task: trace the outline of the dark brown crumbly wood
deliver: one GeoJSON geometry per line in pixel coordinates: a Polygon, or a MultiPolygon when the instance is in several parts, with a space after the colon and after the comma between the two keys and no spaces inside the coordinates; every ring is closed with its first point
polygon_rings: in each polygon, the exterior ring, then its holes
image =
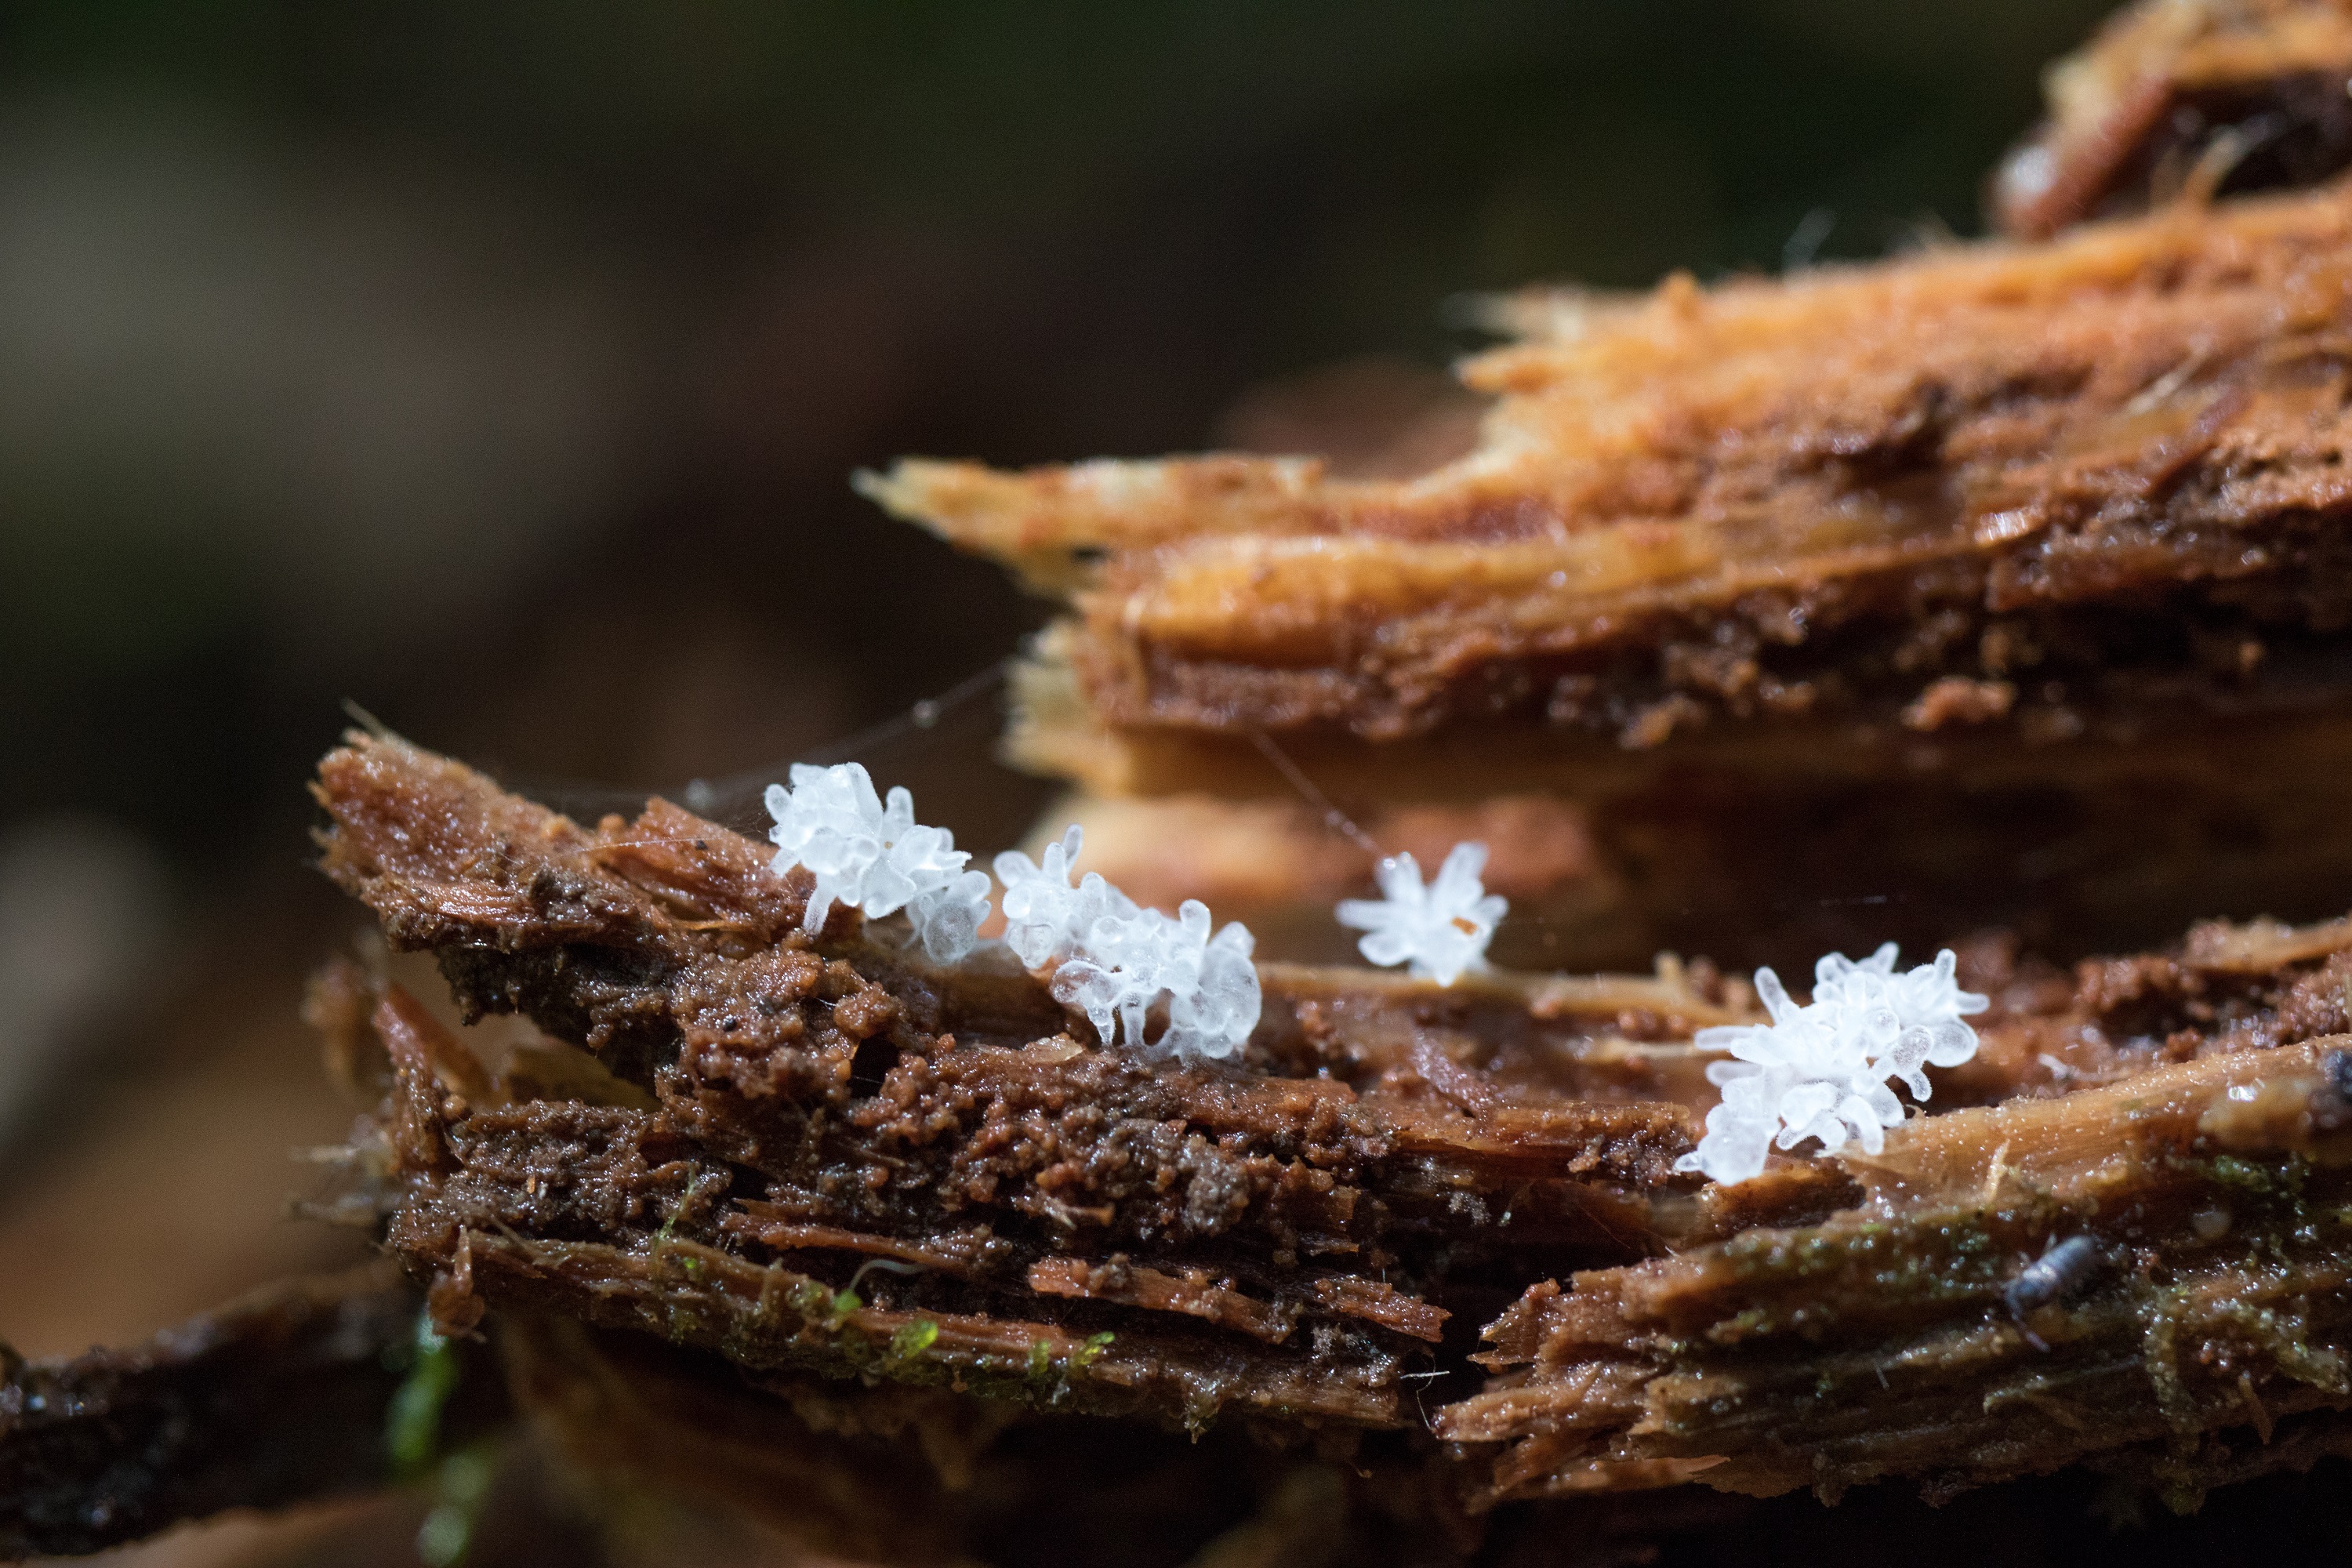
{"type": "MultiPolygon", "coordinates": [[[[417,1325],[422,1295],[394,1273],[378,1268],[357,1275],[274,1285],[126,1351],[96,1351],[68,1361],[26,1363],[0,1352],[0,1558],[90,1552],[232,1508],[267,1508],[376,1489],[391,1478],[385,1416],[417,1325]]],[[[496,1378],[472,1378],[448,1428],[457,1437],[497,1414],[496,1378]]]]}
{"type": "Polygon", "coordinates": [[[1101,1049],[1030,980],[987,959],[944,973],[917,967],[883,931],[845,922],[814,942],[774,911],[794,895],[746,846],[665,806],[589,831],[520,810],[479,776],[389,740],[357,738],[322,770],[330,870],[440,951],[477,1003],[525,1007],[640,1079],[639,1098],[568,1087],[551,1098],[482,1068],[394,987],[373,1011],[397,1086],[385,1115],[402,1190],[389,1236],[453,1329],[493,1308],[659,1335],[769,1377],[850,1377],[1066,1412],[1412,1446],[1424,1409],[1475,1500],[1695,1480],[1753,1493],[1908,1476],[1940,1492],[2089,1459],[2178,1489],[2254,1465],[2231,1434],[2248,1421],[2297,1434],[2277,1462],[2325,1448],[2351,1398],[2336,1215],[2352,1211],[2352,1062],[2344,1036],[2352,927],[2200,926],[2174,952],[2053,970],[1990,941],[1969,949],[1964,977],[1995,994],[1978,1062],[1939,1077],[1934,1114],[1890,1131],[1885,1153],[1780,1161],[1757,1183],[1707,1187],[1669,1170],[1706,1097],[1688,1034],[1745,1005],[1672,981],[1490,981],[1449,994],[1356,971],[1270,971],[1268,1018],[1238,1066],[1184,1066],[1101,1049]],[[2032,1295],[2012,1289],[2047,1243],[2081,1236],[2095,1261],[2032,1295]],[[646,870],[656,838],[742,873],[646,870]],[[577,947],[638,953],[625,985],[577,947]],[[1414,1366],[1441,1375],[1418,1410],[1402,1378],[1414,1366]],[[535,925],[532,888],[562,917],[535,925]]]}
{"type": "Polygon", "coordinates": [[[999,950],[941,972],[846,912],[815,942],[799,929],[805,879],[774,876],[759,847],[666,805],[590,831],[519,804],[476,773],[391,740],[358,737],[321,766],[326,869],[380,911],[394,945],[432,947],[469,1010],[520,1009],[653,1093],[646,1108],[528,1099],[466,1067],[464,1049],[393,987],[374,1010],[396,1084],[386,1115],[404,1195],[390,1226],[394,1249],[435,1279],[436,1310],[457,1329],[499,1300],[676,1334],[756,1366],[870,1371],[869,1363],[1053,1404],[1203,1423],[1227,1404],[1294,1422],[1398,1425],[1400,1376],[1440,1338],[1458,1301],[1482,1310],[1507,1298],[1517,1270],[1600,1260],[1652,1229],[1649,1194],[1689,1194],[1697,1183],[1669,1169],[1696,1134],[1691,1111],[1641,1088],[1690,1071],[1687,1047],[1581,1053],[1633,1001],[1687,1028],[1739,1016],[1694,992],[1654,982],[1471,987],[1452,997],[1414,983],[1310,971],[1276,973],[1267,1017],[1244,1065],[1185,1064],[1107,1050],[999,950]],[[882,1349],[905,1335],[930,1336],[898,1367],[882,1349]]]}

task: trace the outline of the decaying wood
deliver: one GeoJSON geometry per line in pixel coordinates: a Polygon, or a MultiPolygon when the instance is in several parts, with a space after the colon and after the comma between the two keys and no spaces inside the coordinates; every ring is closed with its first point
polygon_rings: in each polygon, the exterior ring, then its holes
{"type": "MultiPolygon", "coordinates": [[[[373,1268],[351,1276],[274,1285],[126,1351],[95,1351],[73,1360],[26,1363],[0,1349],[0,1560],[93,1552],[231,1507],[269,1507],[376,1489],[392,1478],[385,1413],[403,1377],[402,1359],[414,1342],[422,1296],[393,1269],[373,1268]]],[[[476,1380],[470,1405],[453,1413],[449,1430],[458,1437],[495,1411],[496,1380],[476,1380]]]]}
{"type": "Polygon", "coordinates": [[[486,1300],[667,1333],[755,1366],[887,1373],[1065,1406],[1202,1424],[1228,1406],[1294,1423],[1400,1426],[1400,1375],[1425,1359],[1453,1310],[1428,1295],[1453,1276],[1607,1258],[1652,1228],[1647,1194],[1690,1194],[1697,1183],[1668,1169],[1696,1133],[1691,1111],[1643,1086],[1696,1073],[1689,1030],[1746,1015],[1674,979],[1576,983],[1501,979],[1450,995],[1393,976],[1269,968],[1269,1015],[1242,1070],[1108,1052],[1000,949],[939,971],[843,911],[814,943],[799,931],[806,879],[772,874],[762,847],[666,805],[590,831],[516,801],[471,772],[391,740],[358,737],[321,766],[327,870],[377,909],[395,946],[433,948],[467,1008],[518,1008],[654,1093],[652,1108],[525,1099],[451,1061],[466,1052],[394,988],[375,1010],[396,1083],[387,1117],[404,1196],[390,1224],[394,1248],[435,1279],[435,1307],[452,1330],[468,1326],[486,1300]],[[1614,1037],[1634,1014],[1662,1047],[1614,1037]]]}
{"type": "Polygon", "coordinates": [[[941,1472],[969,1484],[970,1453],[1003,1426],[990,1405],[923,1390],[814,1384],[761,1388],[645,1336],[600,1334],[573,1321],[518,1315],[501,1321],[495,1342],[518,1407],[534,1434],[577,1475],[749,1512],[813,1555],[833,1562],[920,1564],[970,1562],[954,1549],[954,1515],[941,1472]]]}
{"type": "Polygon", "coordinates": [[[2336,0],[2142,0],[2114,16],[2084,48],[2048,68],[2048,120],[2003,162],[1990,192],[1992,215],[2007,233],[2037,239],[2090,217],[2137,210],[2168,200],[2315,184],[2352,163],[2352,105],[2344,86],[2352,76],[2352,10],[2336,0]]]}
{"type": "MultiPolygon", "coordinates": [[[[2052,968],[1989,938],[1964,950],[1963,977],[1993,994],[1980,1050],[1874,1158],[1778,1156],[1761,1179],[1726,1189],[1669,1170],[1709,1101],[1695,1029],[1754,1016],[1745,988],[1669,964],[1655,977],[1481,976],[1448,991],[1368,971],[1266,967],[1267,1017],[1240,1062],[1185,1067],[1107,1049],[1001,954],[941,971],[846,913],[813,942],[798,930],[805,887],[770,871],[761,847],[658,802],[636,820],[580,828],[397,740],[357,736],[322,767],[327,868],[375,908],[398,942],[436,952],[467,1005],[526,1009],[552,1037],[489,1063],[397,984],[346,967],[322,980],[311,1009],[351,1080],[384,1086],[379,1131],[353,1145],[354,1214],[374,1214],[446,1331],[488,1332],[533,1426],[586,1468],[742,1497],[791,1479],[804,1539],[911,1563],[948,1550],[946,1535],[874,1534],[869,1442],[912,1442],[950,1488],[1020,1422],[1119,1422],[1118,1431],[1246,1429],[1384,1477],[1443,1531],[1460,1505],[1693,1481],[1748,1493],[1908,1477],[1933,1493],[2084,1462],[2190,1499],[2202,1488],[2350,1447],[2341,1215],[2352,1214],[2352,924],[2200,926],[2171,952],[2052,968]],[[727,1441],[663,1440],[667,1471],[628,1438],[700,1421],[727,1441]]],[[[129,1354],[8,1370],[0,1428],[16,1548],[79,1551],[227,1506],[265,1506],[382,1481],[386,1410],[420,1295],[364,1281],[271,1292],[129,1354]]]]}
{"type": "MultiPolygon", "coordinates": [[[[1475,1513],[1508,1502],[1699,1485],[1753,1496],[1903,1479],[1930,1497],[2081,1465],[2192,1503],[2206,1489],[2352,1450],[2352,921],[2200,924],[2171,949],[2057,967],[1996,934],[1960,944],[1984,1045],[1875,1155],[1776,1155],[1761,1178],[1727,1189],[1674,1171],[1713,1100],[1696,1030],[1757,1017],[1750,990],[1700,961],[1641,975],[1478,974],[1450,989],[1350,968],[1265,963],[1265,1017],[1238,1060],[1191,1065],[1111,1048],[993,943],[951,968],[846,909],[804,933],[808,878],[773,872],[766,847],[665,803],[585,827],[390,736],[355,734],[320,767],[323,868],[376,913],[394,949],[434,953],[463,1013],[526,1015],[545,1037],[488,1060],[393,979],[343,965],[311,997],[339,1078],[383,1094],[333,1216],[375,1226],[408,1273],[278,1287],[130,1351],[29,1364],[0,1346],[0,1554],[93,1551],[188,1517],[369,1489],[389,1479],[385,1419],[421,1310],[478,1363],[454,1432],[517,1410],[579,1471],[748,1508],[812,1552],[913,1564],[961,1560],[989,1484],[1091,1485],[1086,1462],[988,1467],[1000,1441],[1249,1442],[1214,1463],[1267,1477],[1202,1561],[1349,1560],[1423,1560],[1475,1539],[1475,1513]]],[[[1553,291],[1497,308],[1517,340],[1465,371],[1494,405],[1476,450],[1417,476],[1337,478],[1311,459],[1219,458],[1009,473],[903,462],[868,493],[1070,601],[1021,676],[1015,758],[1089,787],[1089,852],[1151,901],[1322,910],[1370,865],[1290,799],[1302,769],[1396,847],[1525,835],[1522,955],[1633,964],[1668,945],[1777,959],[2007,923],[2057,952],[2180,925],[2191,909],[2341,910],[2352,861],[2336,783],[2347,773],[2352,186],[2319,184],[2352,161],[2352,12],[2332,0],[2150,0],[2053,75],[2051,121],[2004,166],[1995,205],[2018,242],[1630,299],[1553,291]]]]}
{"type": "Polygon", "coordinates": [[[1694,1476],[1727,1489],[1769,1492],[1809,1485],[1826,1494],[1889,1475],[1921,1476],[1944,1493],[2105,1453],[2160,1474],[2163,1460],[2195,1454],[2210,1433],[2291,1422],[2341,1444],[2352,1393],[2347,1277],[2352,1152],[2352,1039],[2334,1037],[2296,1046],[2202,1058],[2058,1100],[2022,1100],[1916,1121],[1890,1136],[1884,1156],[1843,1160],[1866,1193],[1857,1208],[1803,1231],[1757,1229],[1673,1258],[1538,1285],[1488,1331],[1495,1383],[1439,1416],[1440,1435],[1470,1444],[1508,1443],[1490,1473],[1493,1497],[1656,1483],[1694,1476]],[[2089,1268],[2022,1309],[2013,1282],[2048,1243],[2088,1237],[2089,1268]]]}
{"type": "MultiPolygon", "coordinates": [[[[1077,616],[1046,644],[1017,753],[1111,793],[1182,785],[1181,745],[1240,755],[1255,731],[1375,749],[1433,734],[1505,732],[1522,752],[1687,747],[1794,734],[1841,740],[1825,769],[1919,735],[2063,742],[2113,722],[2275,701],[2337,670],[2347,598],[2336,523],[2346,501],[2342,279],[2352,275],[2352,195],[2336,188],[2089,228],[2044,247],[1990,245],[1704,289],[1678,278],[1643,300],[1528,298],[1516,312],[1524,341],[1471,362],[1467,379],[1501,395],[1477,452],[1410,482],[1331,481],[1308,460],[1214,458],[999,474],[968,465],[907,461],[868,487],[888,508],[1071,593],[1077,616]]],[[[1448,777],[1478,774],[1456,752],[1448,777]]]]}
{"type": "Polygon", "coordinates": [[[1267,1016],[1240,1063],[1187,1066],[1108,1049],[991,949],[952,971],[919,966],[887,931],[843,914],[814,942],[799,931],[800,880],[769,872],[758,847],[664,805],[587,830],[506,797],[478,775],[391,739],[356,736],[321,767],[327,868],[376,908],[396,942],[433,947],[469,1006],[515,1006],[594,1052],[650,1096],[533,1099],[391,990],[374,1012],[396,1086],[385,1111],[402,1185],[389,1235],[452,1329],[493,1310],[656,1334],[766,1376],[849,1378],[1073,1414],[1414,1443],[1424,1411],[1475,1500],[1698,1482],[1754,1493],[1904,1476],[1942,1491],[2092,1458],[2176,1488],[2252,1459],[2231,1446],[2249,1421],[2297,1435],[2281,1456],[2325,1448],[2352,1393],[2344,1373],[2337,1210],[2352,1213],[2352,1059],[2344,1053],[2352,927],[2201,926],[2174,952],[2052,969],[1990,941],[1969,949],[1964,973],[1996,997],[1978,1061],[1940,1076],[1930,1114],[1891,1132],[1883,1156],[1780,1158],[1760,1181],[1725,1189],[1670,1172],[1707,1100],[1693,1029],[1745,1014],[1745,993],[1671,972],[1653,980],[1493,976],[1451,992],[1364,971],[1266,969],[1267,1016]],[[2083,1236],[2074,1266],[2037,1294],[2016,1284],[2050,1242],[2083,1236]],[[1444,1375],[1442,1401],[1413,1401],[1400,1379],[1417,1369],[1444,1375]]]}
{"type": "MultiPolygon", "coordinates": [[[[1980,923],[2015,928],[2065,955],[2151,946],[2202,914],[2329,913],[2352,879],[2352,839],[2326,783],[2352,763],[2346,531],[2352,435],[2346,402],[2352,189],[2336,184],[2078,227],[2047,244],[1991,243],[1704,289],[1677,277],[1644,297],[1529,294],[1502,311],[1519,341],[1470,361],[1465,379],[1497,398],[1475,451],[1412,479],[1337,479],[1306,458],[1223,456],[1003,472],[910,459],[866,484],[886,508],[1006,563],[1070,604],[1018,675],[1009,757],[1104,796],[1298,799],[1279,757],[1358,816],[1539,796],[1577,816],[1589,838],[1589,869],[1547,908],[1549,962],[1615,968],[1668,948],[1745,964],[1861,940],[1850,906],[1873,897],[1872,929],[1914,945],[1980,923]]],[[[1299,899],[1322,872],[1298,858],[1299,899]]]]}

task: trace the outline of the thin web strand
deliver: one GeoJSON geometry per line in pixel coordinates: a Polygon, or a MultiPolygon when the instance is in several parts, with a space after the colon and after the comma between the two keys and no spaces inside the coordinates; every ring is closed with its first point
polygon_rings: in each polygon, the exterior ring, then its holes
{"type": "Polygon", "coordinates": [[[692,779],[680,787],[636,791],[574,782],[519,779],[509,786],[578,820],[589,823],[610,812],[635,813],[655,797],[667,798],[709,819],[752,837],[764,833],[767,820],[760,800],[766,785],[787,773],[791,761],[825,766],[855,759],[908,735],[927,732],[1000,687],[1016,658],[1009,655],[938,694],[851,735],[781,763],[740,773],[717,781],[692,779]]]}
{"type": "Polygon", "coordinates": [[[1375,839],[1330,800],[1263,729],[1253,729],[1250,733],[1255,745],[1309,805],[1320,814],[1326,826],[1377,858],[1384,858],[1384,852],[1375,839]]]}

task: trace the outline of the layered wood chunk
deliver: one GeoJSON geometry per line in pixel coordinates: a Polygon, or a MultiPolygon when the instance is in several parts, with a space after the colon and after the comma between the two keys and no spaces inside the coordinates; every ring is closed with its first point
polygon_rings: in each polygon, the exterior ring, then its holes
{"type": "Polygon", "coordinates": [[[2315,184],[2352,163],[2352,10],[2338,0],[2144,0],[2117,13],[2083,50],[2049,67],[2045,79],[2050,110],[2045,122],[2002,163],[1990,191],[1993,216],[2007,232],[2036,239],[2089,217],[2137,210],[2171,199],[2315,184]]]}
{"type": "Polygon", "coordinates": [[[518,1009],[612,1065],[619,1086],[585,1094],[576,1070],[550,1099],[521,1079],[495,1080],[411,998],[389,989],[373,1014],[394,1069],[389,1138],[405,1189],[390,1223],[394,1247],[436,1276],[436,1308],[462,1326],[487,1297],[675,1334],[754,1363],[850,1372],[899,1357],[908,1374],[1051,1404],[1202,1423],[1229,1405],[1296,1421],[1398,1426],[1400,1379],[1444,1339],[1456,1294],[1481,1308],[1507,1300],[1529,1260],[1596,1261],[1650,1228],[1650,1194],[1688,1195],[1697,1184],[1669,1170],[1697,1132],[1693,1114],[1652,1086],[1696,1075],[1688,1031],[1744,1014],[1676,980],[1492,984],[1450,995],[1370,976],[1268,971],[1268,1014],[1243,1071],[1107,1050],[998,947],[942,971],[842,910],[815,942],[800,931],[807,879],[772,874],[763,848],[666,805],[591,832],[501,795],[477,774],[396,742],[361,738],[322,767],[328,870],[376,908],[395,944],[432,947],[470,1011],[518,1009]],[[1663,1047],[1603,1040],[1627,1021],[1663,1047]]]}
{"type": "Polygon", "coordinates": [[[397,944],[433,949],[467,1009],[526,1011],[550,1037],[495,1069],[397,984],[348,982],[387,1063],[380,1194],[391,1240],[453,1331],[496,1310],[636,1331],[714,1352],[756,1376],[855,1378],[1023,1407],[1201,1427],[1223,1420],[1367,1445],[1365,1463],[1424,1465],[1468,1501],[1685,1480],[1758,1493],[1905,1475],[1945,1489],[2091,1459],[2182,1489],[2262,1466],[2238,1437],[2276,1426],[2286,1457],[2336,1444],[2345,1405],[2337,1227],[2352,1102],[2344,1037],[2352,927],[2201,926],[2171,952],[2053,969],[1990,939],[1968,949],[1963,979],[1993,994],[1980,1050],[1876,1156],[1779,1156],[1759,1181],[1720,1188],[1671,1170],[1710,1101],[1696,1028],[1754,1016],[1744,986],[1675,965],[1648,979],[1496,975],[1446,991],[1365,971],[1264,968],[1267,1014],[1239,1063],[1192,1065],[1108,1048],[992,946],[953,969],[929,968],[887,928],[841,911],[814,941],[799,930],[804,879],[771,872],[761,847],[665,804],[586,829],[503,795],[478,774],[390,739],[357,736],[321,768],[327,869],[376,909],[397,944]]]}
{"type": "Polygon", "coordinates": [[[1825,1225],[1802,1230],[1760,1228],[1668,1258],[1538,1285],[1489,1331],[1494,1382],[1439,1416],[1440,1434],[1462,1442],[1508,1444],[1489,1472],[1495,1496],[1645,1484],[1698,1475],[1727,1489],[1773,1491],[1808,1485],[1826,1494],[1892,1474],[1924,1476],[1945,1492],[2126,1449],[2161,1480],[2171,1464],[2261,1443],[2315,1411],[2336,1448],[2352,1451],[2340,1413],[2352,1400],[2352,1314],[2345,1295],[2352,1197],[2352,1057],[2341,1037],[2266,1053],[2203,1058],[2069,1098],[1958,1112],[1906,1126],[1879,1158],[1846,1158],[1865,1200],[1825,1225]]]}
{"type": "Polygon", "coordinates": [[[2042,248],[1993,245],[1706,289],[1677,278],[1643,299],[1529,296],[1514,310],[1523,341],[1470,362],[1465,378],[1499,396],[1476,452],[1409,481],[1336,481],[1313,460],[1217,457],[1000,473],[968,465],[908,461],[867,486],[886,506],[1069,595],[1076,615],[1043,647],[1015,755],[1112,793],[1187,787],[1229,765],[1265,775],[1254,734],[1379,765],[1402,791],[1493,789],[1543,769],[1579,777],[1609,752],[1740,755],[1760,767],[1898,768],[1929,738],[1958,763],[1985,749],[2100,747],[2210,712],[2292,708],[2340,690],[2346,616],[2346,281],[2352,277],[2352,194],[2332,189],[2091,228],[2042,248]]]}
{"type": "MultiPolygon", "coordinates": [[[[2335,185],[2082,227],[2045,245],[1989,244],[1705,289],[1679,277],[1642,298],[1533,293],[1503,310],[1518,341],[1468,362],[1465,379],[1496,398],[1475,451],[1410,479],[1335,479],[1316,459],[1223,456],[1007,472],[912,459],[866,483],[885,507],[1010,565],[1070,605],[1017,677],[1008,755],[1099,795],[1298,800],[1298,779],[1366,819],[1424,805],[1470,815],[1508,799],[1544,798],[1581,822],[1589,870],[1545,909],[1551,962],[1618,967],[1667,947],[1745,963],[1865,937],[1842,913],[1861,900],[1895,904],[1883,932],[1916,944],[1979,922],[2022,930],[2063,955],[2154,944],[2200,915],[2321,917],[2352,878],[2352,844],[2326,784],[2352,756],[2346,403],[2352,191],[2335,185]],[[1788,948],[1770,946],[1762,910],[1796,911],[1788,948]]],[[[1288,901],[1321,896],[1318,866],[1301,865],[1288,901]]]]}

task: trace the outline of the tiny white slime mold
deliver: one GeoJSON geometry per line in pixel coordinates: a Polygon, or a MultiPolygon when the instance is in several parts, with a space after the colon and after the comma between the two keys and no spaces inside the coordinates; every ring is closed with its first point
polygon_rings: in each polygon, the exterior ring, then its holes
{"type": "Polygon", "coordinates": [[[1061,840],[1045,847],[1042,865],[1015,851],[997,856],[993,869],[1005,887],[1006,943],[1032,971],[1052,970],[1052,994],[1086,1013],[1104,1045],[1192,1058],[1224,1058],[1239,1052],[1259,1018],[1262,990],[1252,957],[1255,939],[1239,921],[1212,931],[1212,913],[1200,900],[1185,900],[1175,918],[1139,905],[1096,872],[1070,880],[1084,837],[1073,824],[1061,840]],[[1149,1034],[1155,1011],[1164,1016],[1159,1034],[1149,1034]]]}
{"type": "Polygon", "coordinates": [[[950,832],[915,822],[909,791],[898,786],[882,801],[864,766],[852,763],[827,767],[796,764],[791,769],[792,788],[772,784],[765,792],[765,805],[774,822],[769,837],[779,847],[772,865],[779,873],[802,865],[816,877],[802,927],[812,935],[821,931],[835,902],[845,904],[876,920],[904,910],[932,960],[953,963],[971,952],[989,909],[987,875],[965,868],[970,854],[954,848],[950,832]]]}
{"type": "Polygon", "coordinates": [[[1415,857],[1406,852],[1381,860],[1375,874],[1384,897],[1379,900],[1347,900],[1336,906],[1339,923],[1369,933],[1359,941],[1359,950],[1369,963],[1384,967],[1409,963],[1411,974],[1450,986],[1465,973],[1486,969],[1486,950],[1509,905],[1502,896],[1485,893],[1480,877],[1489,853],[1486,845],[1473,841],[1455,844],[1432,883],[1424,887],[1415,857]]]}
{"type": "Polygon", "coordinates": [[[1832,1151],[1853,1142],[1872,1154],[1884,1148],[1884,1130],[1903,1121],[1904,1108],[1887,1087],[1887,1079],[1900,1079],[1920,1100],[1931,1096],[1925,1066],[1958,1067],[1973,1057],[1979,1042],[1962,1016],[1985,1011],[1989,998],[1958,989],[1955,953],[1944,949],[1934,963],[1895,974],[1896,945],[1889,942],[1859,964],[1835,952],[1819,960],[1812,1002],[1796,1006],[1771,968],[1759,969],[1755,985],[1771,1023],[1719,1026],[1697,1031],[1696,1045],[1728,1050],[1734,1060],[1709,1064],[1706,1077],[1724,1090],[1721,1103],[1708,1113],[1703,1141],[1675,1167],[1730,1184],[1760,1174],[1770,1146],[1789,1149],[1811,1137],[1832,1151]]]}

